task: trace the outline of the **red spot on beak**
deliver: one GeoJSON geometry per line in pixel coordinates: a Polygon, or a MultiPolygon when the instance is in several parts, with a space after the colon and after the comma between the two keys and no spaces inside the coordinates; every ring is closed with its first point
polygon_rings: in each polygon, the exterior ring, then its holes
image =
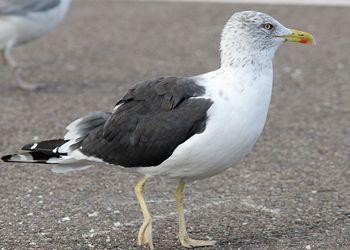
{"type": "Polygon", "coordinates": [[[307,44],[309,41],[305,38],[301,38],[300,43],[307,44]]]}

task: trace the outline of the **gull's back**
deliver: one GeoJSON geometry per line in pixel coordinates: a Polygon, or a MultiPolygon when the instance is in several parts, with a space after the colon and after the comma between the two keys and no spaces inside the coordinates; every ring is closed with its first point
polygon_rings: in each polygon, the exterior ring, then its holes
{"type": "Polygon", "coordinates": [[[13,47],[36,39],[44,35],[49,32],[58,25],[58,24],[64,17],[69,7],[71,0],[0,0],[0,48],[13,47]]]}
{"type": "Polygon", "coordinates": [[[41,12],[45,12],[56,7],[60,4],[61,0],[0,0],[0,15],[16,15],[23,16],[28,14],[29,13],[41,12]]]}

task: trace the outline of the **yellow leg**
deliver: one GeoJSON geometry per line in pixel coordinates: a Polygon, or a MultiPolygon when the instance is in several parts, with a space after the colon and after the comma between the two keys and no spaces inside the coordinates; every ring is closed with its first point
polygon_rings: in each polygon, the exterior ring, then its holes
{"type": "Polygon", "coordinates": [[[143,177],[137,184],[135,187],[135,192],[138,200],[140,204],[144,219],[143,225],[140,228],[138,235],[138,245],[143,246],[141,245],[146,245],[148,244],[150,249],[154,249],[152,237],[152,219],[150,214],[147,208],[143,195],[143,191],[145,184],[147,180],[147,177],[143,177]]]}
{"type": "Polygon", "coordinates": [[[179,217],[179,234],[178,236],[181,243],[183,247],[191,248],[195,247],[212,246],[217,242],[213,241],[197,240],[191,239],[188,235],[186,228],[184,215],[183,206],[183,192],[185,185],[184,181],[182,180],[181,179],[177,187],[175,194],[174,194],[177,207],[177,209],[179,217]]]}

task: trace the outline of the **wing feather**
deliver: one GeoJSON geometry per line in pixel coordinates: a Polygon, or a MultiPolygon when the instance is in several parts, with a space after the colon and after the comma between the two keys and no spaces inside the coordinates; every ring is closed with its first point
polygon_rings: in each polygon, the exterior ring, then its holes
{"type": "Polygon", "coordinates": [[[184,142],[195,134],[202,132],[205,128],[207,117],[207,111],[212,104],[211,100],[204,98],[191,98],[203,96],[205,92],[204,88],[196,84],[194,80],[186,78],[164,77],[139,84],[137,87],[133,88],[117,103],[118,107],[113,114],[104,125],[89,134],[82,144],[82,151],[85,155],[97,157],[108,163],[128,167],[139,167],[154,166],[158,165],[171,156],[176,147],[184,142]]]}

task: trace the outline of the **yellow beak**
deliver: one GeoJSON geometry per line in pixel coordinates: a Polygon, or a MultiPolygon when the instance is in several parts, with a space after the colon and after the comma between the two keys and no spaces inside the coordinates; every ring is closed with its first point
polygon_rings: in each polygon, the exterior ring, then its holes
{"type": "Polygon", "coordinates": [[[314,37],[309,33],[302,31],[293,29],[292,32],[292,34],[279,36],[279,37],[283,38],[288,42],[294,42],[306,44],[316,44],[314,37]]]}

